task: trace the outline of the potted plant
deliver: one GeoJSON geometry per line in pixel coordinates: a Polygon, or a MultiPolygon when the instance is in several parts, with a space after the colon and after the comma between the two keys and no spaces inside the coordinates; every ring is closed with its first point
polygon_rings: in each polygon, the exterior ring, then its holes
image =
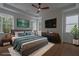
{"type": "Polygon", "coordinates": [[[72,34],[74,39],[73,40],[73,44],[79,45],[79,39],[78,41],[79,37],[79,27],[78,29],[77,25],[73,25],[75,26],[71,29],[71,34],[72,34]]]}

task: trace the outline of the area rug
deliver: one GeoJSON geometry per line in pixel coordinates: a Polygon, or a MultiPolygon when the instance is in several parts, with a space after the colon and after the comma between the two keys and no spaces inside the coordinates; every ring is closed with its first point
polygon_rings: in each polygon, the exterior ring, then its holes
{"type": "MultiPolygon", "coordinates": [[[[41,56],[46,52],[52,47],[56,44],[54,44],[49,42],[47,45],[35,51],[31,54],[28,56],[41,56]]],[[[17,51],[12,48],[14,47],[9,47],[8,50],[12,57],[13,56],[21,56],[17,51]]]]}

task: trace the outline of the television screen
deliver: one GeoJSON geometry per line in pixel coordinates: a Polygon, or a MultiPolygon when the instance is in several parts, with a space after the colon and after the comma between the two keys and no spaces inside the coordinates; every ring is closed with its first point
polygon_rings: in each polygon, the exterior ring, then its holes
{"type": "Polygon", "coordinates": [[[56,28],[56,18],[52,19],[50,19],[45,21],[45,28],[56,28]]]}

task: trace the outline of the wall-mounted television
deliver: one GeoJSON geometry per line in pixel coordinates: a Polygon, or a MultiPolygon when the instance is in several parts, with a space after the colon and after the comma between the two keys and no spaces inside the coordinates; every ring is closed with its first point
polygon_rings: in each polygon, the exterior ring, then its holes
{"type": "Polygon", "coordinates": [[[56,28],[56,23],[57,19],[55,18],[51,19],[45,20],[45,28],[56,28]]]}

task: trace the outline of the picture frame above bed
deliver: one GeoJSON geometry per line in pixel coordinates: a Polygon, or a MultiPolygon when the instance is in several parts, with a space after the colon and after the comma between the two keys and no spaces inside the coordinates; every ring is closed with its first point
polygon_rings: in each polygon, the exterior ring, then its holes
{"type": "Polygon", "coordinates": [[[30,20],[28,20],[21,18],[17,18],[17,27],[22,28],[30,28],[30,20]]]}

